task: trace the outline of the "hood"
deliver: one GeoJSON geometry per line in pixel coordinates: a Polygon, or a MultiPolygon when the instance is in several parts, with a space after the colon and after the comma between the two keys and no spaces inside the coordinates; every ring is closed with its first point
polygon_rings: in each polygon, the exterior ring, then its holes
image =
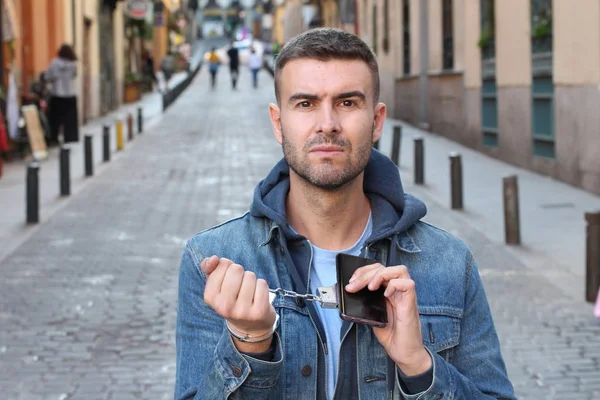
{"type": "MultiPolygon", "coordinates": [[[[412,196],[404,193],[398,169],[392,161],[374,148],[364,173],[364,191],[371,203],[373,226],[373,232],[367,243],[373,243],[379,240],[407,230],[426,215],[426,207],[424,203],[412,196]]],[[[251,216],[268,218],[281,228],[287,240],[303,238],[291,230],[285,216],[285,204],[290,185],[289,172],[289,167],[286,161],[283,159],[278,162],[265,179],[260,182],[255,189],[253,201],[250,210],[251,216]]]]}

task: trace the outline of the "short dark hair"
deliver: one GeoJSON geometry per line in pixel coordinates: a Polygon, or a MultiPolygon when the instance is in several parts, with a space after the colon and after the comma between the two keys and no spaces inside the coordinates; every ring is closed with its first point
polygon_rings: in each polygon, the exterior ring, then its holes
{"type": "Polygon", "coordinates": [[[63,44],[60,48],[58,52],[58,56],[59,58],[71,61],[76,61],[77,57],[74,50],[71,46],[67,44],[63,44]]]}
{"type": "Polygon", "coordinates": [[[379,69],[376,56],[366,43],[357,36],[340,29],[330,28],[315,28],[307,31],[291,39],[281,50],[276,59],[274,75],[275,94],[278,102],[280,102],[279,81],[282,70],[287,63],[293,60],[302,59],[313,59],[321,61],[340,60],[360,60],[365,62],[368,66],[371,72],[372,77],[375,103],[379,101],[380,87],[379,69]]]}

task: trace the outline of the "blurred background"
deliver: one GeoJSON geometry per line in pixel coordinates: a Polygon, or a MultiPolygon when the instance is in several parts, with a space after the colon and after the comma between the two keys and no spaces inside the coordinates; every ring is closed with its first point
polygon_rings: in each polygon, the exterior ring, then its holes
{"type": "Polygon", "coordinates": [[[179,257],[189,236],[247,211],[254,187],[282,155],[272,136],[267,106],[274,101],[273,72],[278,51],[295,35],[315,27],[336,27],[358,35],[373,49],[379,62],[382,102],[387,104],[388,118],[378,149],[397,163],[405,190],[424,200],[429,208],[427,220],[466,241],[476,255],[490,301],[508,371],[520,399],[600,399],[600,38],[600,0],[0,0],[0,399],[172,399],[175,365],[174,342],[179,257]],[[235,87],[229,66],[232,47],[238,50],[240,67],[235,87]],[[208,70],[216,58],[218,62],[212,82],[208,70]],[[259,58],[260,68],[252,61],[251,48],[259,58]]]}

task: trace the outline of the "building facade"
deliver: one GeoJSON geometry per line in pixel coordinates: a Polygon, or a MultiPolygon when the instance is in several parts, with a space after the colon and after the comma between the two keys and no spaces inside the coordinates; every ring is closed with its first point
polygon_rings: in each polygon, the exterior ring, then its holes
{"type": "Polygon", "coordinates": [[[578,0],[576,7],[564,0],[358,0],[358,33],[378,54],[382,79],[382,100],[387,103],[392,116],[426,127],[434,132],[515,165],[526,168],[600,194],[600,94],[600,3],[596,0],[578,0]]]}

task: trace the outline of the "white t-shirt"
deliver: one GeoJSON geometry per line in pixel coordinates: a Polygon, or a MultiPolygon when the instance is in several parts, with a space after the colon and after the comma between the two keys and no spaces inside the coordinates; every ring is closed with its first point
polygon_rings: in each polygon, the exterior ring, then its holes
{"type": "MultiPolygon", "coordinates": [[[[312,293],[318,294],[317,288],[321,286],[330,286],[335,284],[337,279],[336,274],[336,254],[342,253],[359,256],[362,248],[372,232],[372,219],[370,213],[369,218],[362,235],[354,245],[347,249],[339,251],[332,251],[321,249],[313,245],[313,259],[310,277],[310,286],[312,293]]],[[[325,330],[329,350],[326,356],[327,372],[327,396],[330,400],[333,397],[337,380],[337,376],[341,338],[342,319],[340,318],[338,309],[324,309],[317,305],[316,308],[325,330]]]]}

